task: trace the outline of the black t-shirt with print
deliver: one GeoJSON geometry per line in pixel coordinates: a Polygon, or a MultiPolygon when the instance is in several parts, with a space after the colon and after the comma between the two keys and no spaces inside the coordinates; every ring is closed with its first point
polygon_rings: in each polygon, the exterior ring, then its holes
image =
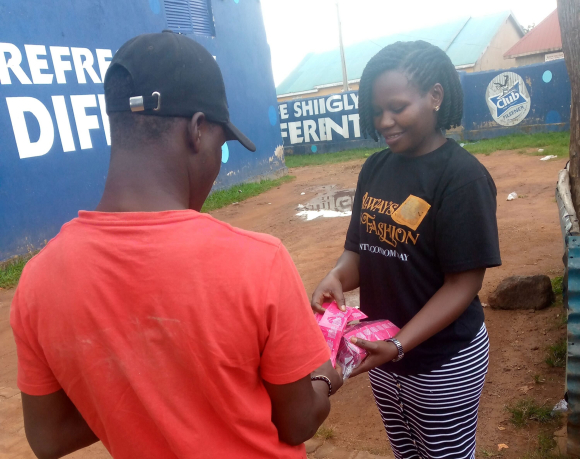
{"type": "MultiPolygon", "coordinates": [[[[371,320],[388,319],[402,329],[443,285],[445,274],[486,267],[493,267],[501,264],[496,216],[496,188],[490,174],[478,160],[450,138],[443,146],[428,154],[413,158],[395,154],[388,149],[374,154],[365,163],[359,176],[351,220],[344,248],[360,254],[360,297],[361,309],[371,320]]],[[[470,343],[482,326],[484,318],[483,309],[477,296],[465,311],[454,323],[406,354],[404,359],[396,363],[389,362],[382,366],[383,370],[402,375],[422,374],[439,368],[470,343]]]]}

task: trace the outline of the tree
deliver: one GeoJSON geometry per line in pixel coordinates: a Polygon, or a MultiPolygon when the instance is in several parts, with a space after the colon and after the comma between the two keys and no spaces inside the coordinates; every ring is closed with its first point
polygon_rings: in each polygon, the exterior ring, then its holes
{"type": "MultiPolygon", "coordinates": [[[[572,199],[577,215],[580,215],[580,97],[580,0],[557,0],[558,16],[561,30],[563,50],[572,90],[571,105],[570,128],[570,147],[569,151],[570,157],[570,179],[572,199]]],[[[578,438],[578,446],[580,454],[580,438],[578,438]]]]}
{"type": "MultiPolygon", "coordinates": [[[[580,216],[580,84],[580,0],[557,0],[558,15],[561,30],[563,50],[572,90],[571,101],[570,132],[570,147],[569,151],[570,159],[569,171],[571,194],[576,214],[580,216]]],[[[568,395],[571,411],[568,417],[567,434],[567,457],[580,457],[580,406],[577,382],[577,377],[574,373],[578,366],[577,352],[575,350],[567,357],[572,370],[571,375],[568,395]]]]}

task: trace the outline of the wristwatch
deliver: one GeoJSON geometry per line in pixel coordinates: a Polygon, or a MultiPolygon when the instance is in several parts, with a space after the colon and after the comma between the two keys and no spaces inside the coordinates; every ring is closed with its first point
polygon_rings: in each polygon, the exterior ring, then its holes
{"type": "Polygon", "coordinates": [[[402,346],[400,342],[395,338],[393,338],[385,340],[385,342],[392,342],[397,348],[398,352],[398,356],[394,359],[393,358],[392,362],[397,362],[401,360],[404,356],[404,351],[402,346]]]}

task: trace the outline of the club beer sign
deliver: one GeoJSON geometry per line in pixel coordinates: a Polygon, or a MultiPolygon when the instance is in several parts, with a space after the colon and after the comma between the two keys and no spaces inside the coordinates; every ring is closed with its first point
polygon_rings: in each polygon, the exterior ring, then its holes
{"type": "Polygon", "coordinates": [[[531,98],[526,86],[525,82],[521,76],[513,72],[503,72],[495,77],[488,85],[486,93],[486,101],[493,119],[499,124],[503,126],[515,126],[524,120],[530,111],[531,102],[531,98]]]}
{"type": "Polygon", "coordinates": [[[322,97],[295,100],[279,103],[280,125],[285,146],[291,146],[299,144],[312,144],[325,142],[332,143],[361,139],[361,135],[359,123],[358,104],[358,91],[350,91],[339,94],[334,94],[322,97]]]}

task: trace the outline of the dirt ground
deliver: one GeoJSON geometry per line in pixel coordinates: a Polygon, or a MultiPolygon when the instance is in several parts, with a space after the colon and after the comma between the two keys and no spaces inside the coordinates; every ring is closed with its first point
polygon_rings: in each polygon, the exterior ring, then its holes
{"type": "MultiPolygon", "coordinates": [[[[556,306],[543,311],[497,311],[486,309],[486,321],[491,341],[490,368],[481,403],[478,432],[477,457],[495,457],[500,443],[509,445],[497,457],[520,458],[534,449],[537,442],[538,427],[534,423],[522,430],[511,426],[505,406],[524,397],[532,397],[540,403],[551,407],[564,396],[564,370],[545,365],[546,346],[565,336],[565,327],[561,325],[562,307],[556,306]]],[[[511,275],[547,274],[551,277],[561,275],[563,248],[554,193],[558,171],[565,166],[565,160],[540,161],[537,156],[526,156],[508,152],[498,152],[489,156],[477,156],[494,177],[498,190],[498,216],[503,267],[488,270],[481,295],[483,302],[502,279],[511,275]],[[508,203],[505,197],[514,190],[522,197],[508,203]]],[[[269,233],[281,239],[293,257],[309,295],[341,254],[349,218],[318,218],[308,222],[296,215],[298,206],[329,190],[354,189],[362,160],[348,163],[293,169],[294,181],[259,196],[214,212],[214,216],[235,226],[250,230],[269,233]]],[[[368,451],[374,454],[386,454],[389,450],[388,441],[372,396],[367,376],[361,376],[348,381],[332,401],[332,411],[325,425],[335,435],[329,441],[343,448],[368,451]]],[[[19,393],[16,387],[16,353],[8,322],[9,306],[13,294],[11,290],[0,291],[0,458],[34,458],[24,438],[19,393]]],[[[69,456],[74,458],[95,459],[109,457],[102,445],[98,444],[69,456]]],[[[356,292],[348,297],[353,305],[358,301],[356,292]]]]}

